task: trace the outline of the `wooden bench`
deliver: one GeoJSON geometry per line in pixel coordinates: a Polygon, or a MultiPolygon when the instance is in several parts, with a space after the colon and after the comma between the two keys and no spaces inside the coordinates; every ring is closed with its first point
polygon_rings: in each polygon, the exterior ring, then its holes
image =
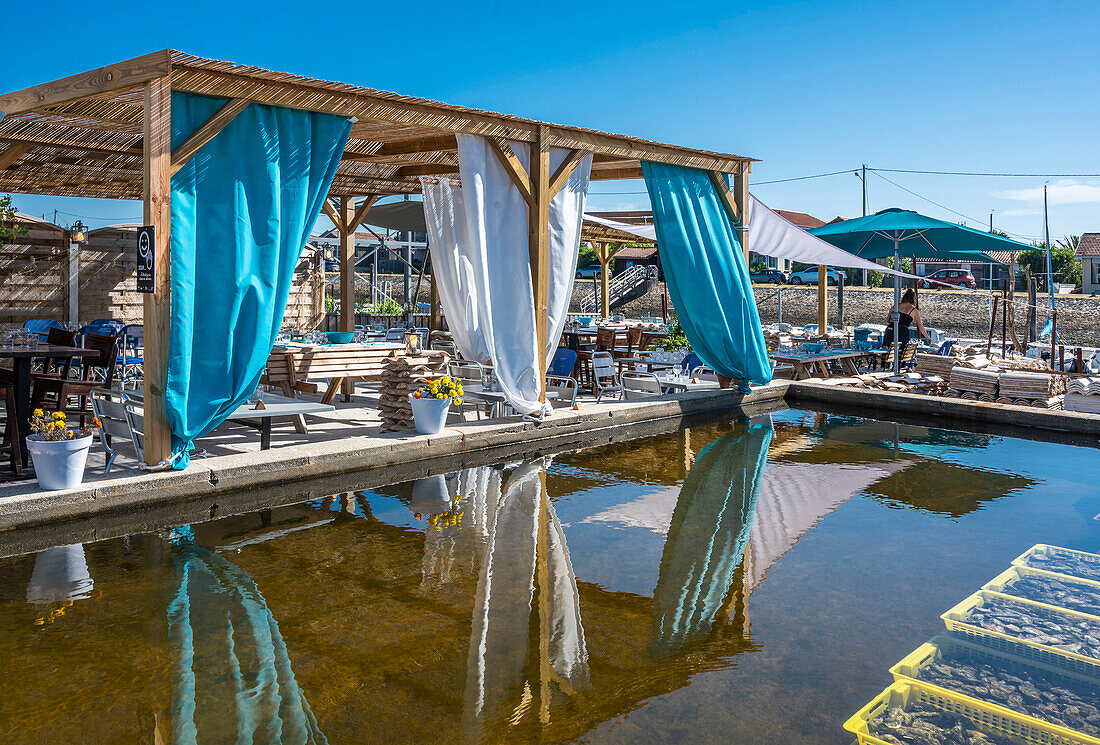
{"type": "Polygon", "coordinates": [[[331,404],[344,381],[371,380],[380,380],[387,360],[392,359],[402,354],[400,345],[373,346],[348,345],[339,347],[274,348],[269,356],[266,373],[260,383],[279,388],[285,397],[294,398],[296,393],[316,393],[320,388],[309,379],[324,378],[330,380],[321,403],[331,404]]]}

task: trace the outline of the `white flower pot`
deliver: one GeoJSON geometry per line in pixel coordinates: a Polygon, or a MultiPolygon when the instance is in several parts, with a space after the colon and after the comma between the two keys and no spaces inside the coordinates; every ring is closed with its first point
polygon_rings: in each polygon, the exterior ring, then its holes
{"type": "Polygon", "coordinates": [[[407,394],[412,408],[415,428],[418,433],[425,434],[435,434],[441,432],[445,428],[451,402],[450,398],[439,399],[433,398],[415,398],[413,394],[407,394]]]}
{"type": "Polygon", "coordinates": [[[79,485],[82,481],[89,448],[93,439],[92,435],[68,440],[49,441],[37,439],[35,434],[27,438],[27,447],[32,459],[37,480],[41,488],[48,490],[57,490],[73,488],[79,485]]]}

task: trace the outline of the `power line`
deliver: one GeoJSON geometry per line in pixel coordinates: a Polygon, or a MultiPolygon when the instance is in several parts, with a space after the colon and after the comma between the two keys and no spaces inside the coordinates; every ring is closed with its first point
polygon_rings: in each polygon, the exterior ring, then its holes
{"type": "Polygon", "coordinates": [[[872,168],[868,167],[868,171],[931,175],[966,176],[989,177],[1015,177],[1038,178],[1091,178],[1100,177],[1100,173],[1008,173],[986,172],[943,171],[906,169],[872,168]]]}
{"type": "MultiPolygon", "coordinates": [[[[752,187],[757,187],[763,185],[800,181],[851,173],[859,169],[846,169],[838,171],[766,181],[754,181],[750,182],[752,187]]],[[[644,195],[649,193],[646,191],[626,191],[604,192],[593,192],[591,196],[602,195],[644,195]]]]}

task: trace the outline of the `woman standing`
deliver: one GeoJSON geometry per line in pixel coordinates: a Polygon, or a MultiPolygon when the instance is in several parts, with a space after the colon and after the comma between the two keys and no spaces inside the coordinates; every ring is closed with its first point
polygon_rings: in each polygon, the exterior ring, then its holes
{"type": "Polygon", "coordinates": [[[916,292],[911,288],[906,290],[897,306],[892,307],[886,321],[887,328],[884,336],[883,347],[890,348],[894,341],[893,312],[897,311],[900,315],[898,325],[898,339],[902,348],[909,342],[911,336],[910,326],[915,323],[916,330],[920,338],[930,340],[930,336],[923,327],[916,301],[916,292]]]}

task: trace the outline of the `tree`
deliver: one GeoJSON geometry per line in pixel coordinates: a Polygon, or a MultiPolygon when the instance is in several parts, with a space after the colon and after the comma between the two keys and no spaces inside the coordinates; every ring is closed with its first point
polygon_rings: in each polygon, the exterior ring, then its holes
{"type": "MultiPolygon", "coordinates": [[[[591,244],[582,244],[579,250],[578,257],[577,268],[583,268],[590,265],[600,263],[599,257],[591,244]]],[[[615,259],[613,258],[609,261],[608,268],[609,273],[614,273],[615,259]]]]}
{"type": "MultiPolygon", "coordinates": [[[[1061,239],[1051,252],[1051,262],[1054,275],[1054,281],[1067,284],[1080,284],[1082,275],[1081,261],[1074,255],[1074,250],[1070,246],[1075,238],[1079,241],[1079,236],[1068,236],[1061,239]]],[[[1047,267],[1046,260],[1046,244],[1042,242],[1033,242],[1034,249],[1020,252],[1017,256],[1017,262],[1020,266],[1030,268],[1032,276],[1036,276],[1044,290],[1050,289],[1045,287],[1047,267]]]]}
{"type": "Polygon", "coordinates": [[[0,195],[0,244],[5,243],[19,236],[26,234],[27,230],[21,225],[16,224],[17,211],[12,202],[11,196],[7,194],[0,195]]]}
{"type": "Polygon", "coordinates": [[[1078,247],[1081,237],[1080,235],[1067,235],[1056,241],[1056,246],[1063,247],[1075,252],[1078,247]]]}

